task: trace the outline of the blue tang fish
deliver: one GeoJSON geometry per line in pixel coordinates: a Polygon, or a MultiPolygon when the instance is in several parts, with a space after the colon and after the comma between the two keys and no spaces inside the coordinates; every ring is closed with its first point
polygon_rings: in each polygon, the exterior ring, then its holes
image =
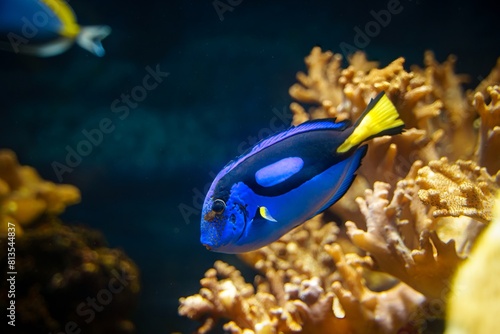
{"type": "Polygon", "coordinates": [[[110,34],[111,30],[110,26],[88,26],[82,27],[77,24],[75,14],[65,0],[0,0],[0,49],[42,57],[48,57],[57,55],[69,49],[75,42],[83,48],[100,57],[106,54],[100,41],[110,34]]]}
{"type": "Polygon", "coordinates": [[[248,151],[224,167],[215,178],[204,200],[201,223],[201,243],[210,250],[225,253],[238,253],[251,251],[262,247],[276,240],[295,227],[325,210],[341,198],[350,187],[355,177],[355,173],[367,151],[367,145],[360,146],[365,140],[384,135],[394,135],[402,132],[404,124],[394,106],[382,91],[370,103],[354,125],[349,121],[335,122],[335,119],[323,119],[309,121],[274,135],[260,142],[248,151]]]}

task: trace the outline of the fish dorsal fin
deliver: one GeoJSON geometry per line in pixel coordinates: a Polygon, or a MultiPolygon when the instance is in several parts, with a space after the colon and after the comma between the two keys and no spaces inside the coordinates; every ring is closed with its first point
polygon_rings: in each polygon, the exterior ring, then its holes
{"type": "Polygon", "coordinates": [[[286,130],[280,133],[271,136],[267,138],[262,140],[253,147],[250,151],[243,154],[244,155],[251,155],[261,150],[285,139],[286,138],[302,133],[310,131],[330,129],[341,131],[348,127],[351,124],[349,120],[339,122],[335,122],[335,118],[328,119],[320,119],[308,121],[296,126],[293,126],[286,130]]]}
{"type": "Polygon", "coordinates": [[[317,119],[308,121],[296,126],[292,126],[288,129],[264,139],[263,139],[254,146],[227,164],[223,169],[227,171],[240,162],[242,158],[250,156],[274,144],[292,136],[310,131],[331,129],[332,130],[342,131],[352,124],[348,119],[340,122],[335,122],[335,118],[329,118],[325,119],[317,119]]]}

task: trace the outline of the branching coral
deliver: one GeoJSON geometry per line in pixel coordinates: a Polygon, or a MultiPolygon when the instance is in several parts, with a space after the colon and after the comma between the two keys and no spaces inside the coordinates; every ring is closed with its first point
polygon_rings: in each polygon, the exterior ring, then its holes
{"type": "Polygon", "coordinates": [[[418,177],[416,181],[420,188],[418,195],[420,199],[423,203],[431,205],[437,208],[433,213],[434,217],[452,216],[457,217],[463,215],[487,223],[492,219],[492,210],[495,192],[500,187],[487,172],[485,168],[481,168],[471,161],[463,161],[459,160],[453,165],[448,162],[447,158],[443,158],[438,161],[433,161],[418,171],[418,177]]]}
{"type": "MultiPolygon", "coordinates": [[[[480,135],[476,153],[477,155],[476,159],[480,165],[485,167],[491,173],[496,173],[500,168],[500,160],[497,155],[500,150],[500,86],[494,85],[496,86],[488,86],[486,90],[489,96],[490,103],[486,104],[485,100],[486,98],[481,92],[477,92],[474,96],[474,105],[481,118],[480,135]]],[[[497,72],[500,72],[500,60],[497,66],[498,68],[497,72]]],[[[498,81],[500,82],[500,77],[498,81]]]]}
{"type": "MultiPolygon", "coordinates": [[[[339,114],[338,107],[342,101],[341,86],[339,79],[341,70],[342,56],[327,51],[323,53],[320,48],[314,48],[309,56],[306,57],[305,61],[308,68],[308,75],[300,71],[297,75],[297,80],[301,83],[291,86],[289,92],[291,96],[304,103],[320,103],[321,107],[314,111],[318,116],[314,118],[324,118],[339,114]]],[[[299,124],[309,119],[309,117],[303,108],[299,104],[295,103],[290,106],[294,114],[293,124],[299,124]]],[[[343,119],[348,118],[348,115],[338,115],[339,119],[343,119]]]]}
{"type": "Polygon", "coordinates": [[[472,125],[475,115],[474,109],[465,96],[463,91],[462,84],[468,81],[468,77],[464,75],[459,75],[454,73],[454,68],[456,61],[456,57],[452,55],[441,64],[437,62],[432,52],[427,51],[424,56],[425,69],[421,69],[415,66],[412,67],[412,71],[419,77],[423,78],[426,85],[432,87],[432,98],[441,102],[442,106],[441,111],[441,117],[436,117],[432,118],[432,128],[429,130],[442,129],[447,139],[439,144],[442,154],[454,160],[458,158],[464,159],[470,158],[473,152],[475,141],[470,139],[475,138],[477,135],[472,125]]]}
{"type": "Polygon", "coordinates": [[[245,282],[240,273],[233,267],[219,261],[215,263],[214,268],[208,270],[201,282],[202,288],[198,294],[180,300],[179,313],[193,319],[202,320],[204,324],[198,329],[198,333],[205,333],[212,328],[220,318],[233,320],[224,325],[224,329],[231,333],[330,333],[334,330],[343,333],[394,333],[408,325],[409,316],[419,308],[424,300],[423,296],[403,283],[393,284],[388,289],[376,292],[367,287],[362,266],[371,261],[354,253],[344,255],[339,244],[334,243],[337,228],[331,222],[318,229],[319,218],[306,222],[304,226],[293,231],[278,242],[254,252],[244,254],[243,259],[251,263],[264,274],[265,278],[258,276],[256,280],[257,293],[252,285],[245,282]],[[392,312],[392,307],[398,307],[399,313],[392,312]]]}
{"type": "Polygon", "coordinates": [[[403,328],[408,331],[416,330],[410,322],[411,315],[416,313],[425,301],[424,297],[403,283],[398,283],[386,291],[374,292],[367,287],[361,275],[361,271],[350,264],[342,253],[338,245],[329,246],[325,247],[327,251],[334,259],[342,280],[332,284],[332,288],[345,314],[344,320],[352,327],[350,332],[359,333],[395,333],[400,332],[403,328]],[[395,308],[399,311],[394,312],[395,308]]]}
{"type": "Polygon", "coordinates": [[[218,261],[214,264],[214,268],[207,271],[204,278],[200,282],[202,286],[200,294],[180,299],[181,305],[178,312],[193,319],[201,319],[205,323],[198,329],[198,333],[206,333],[214,327],[218,319],[223,317],[234,320],[225,327],[232,327],[234,332],[238,332],[234,329],[237,323],[245,328],[252,328],[258,333],[265,333],[272,324],[271,314],[268,314],[266,307],[271,308],[275,306],[276,300],[273,296],[264,292],[258,292],[254,296],[254,289],[252,285],[245,282],[239,271],[223,262],[218,261]]]}
{"type": "Polygon", "coordinates": [[[337,239],[338,229],[334,224],[327,224],[322,226],[321,215],[308,221],[302,229],[296,231],[291,235],[286,235],[278,241],[266,247],[253,252],[241,254],[241,258],[250,265],[265,274],[267,279],[273,286],[273,291],[278,292],[277,297],[280,301],[283,301],[284,290],[280,284],[283,279],[290,280],[295,279],[299,282],[305,279],[310,279],[317,276],[327,286],[336,279],[331,277],[333,262],[331,258],[324,250],[324,245],[333,243],[337,239]],[[272,284],[277,280],[277,284],[272,284]]]}
{"type": "Polygon", "coordinates": [[[436,233],[430,232],[429,227],[430,222],[423,211],[423,206],[410,204],[415,196],[415,187],[412,181],[406,179],[399,182],[391,201],[388,200],[389,185],[376,181],[374,190],[367,190],[364,199],[358,198],[358,203],[362,212],[366,219],[367,231],[363,231],[357,228],[354,222],[347,222],[346,225],[348,234],[355,245],[368,252],[373,257],[377,269],[390,274],[431,298],[440,298],[444,287],[446,287],[455,267],[463,259],[457,254],[454,241],[444,242],[440,240],[436,233]],[[412,217],[408,219],[401,219],[397,217],[405,214],[401,211],[408,211],[412,217]]]}
{"type": "MultiPolygon", "coordinates": [[[[299,102],[313,105],[307,111],[296,102],[292,103],[291,109],[294,114],[294,124],[298,124],[306,120],[327,117],[356,120],[369,102],[377,93],[384,90],[395,104],[408,129],[417,128],[421,133],[420,146],[413,149],[412,153],[425,162],[445,156],[453,160],[457,158],[468,159],[473,157],[478,135],[472,125],[477,112],[483,121],[483,141],[477,146],[480,151],[490,146],[484,140],[495,135],[491,133],[498,124],[498,89],[493,86],[486,88],[485,84],[493,85],[500,82],[498,65],[487,78],[478,87],[472,105],[460,85],[467,80],[466,76],[454,74],[455,57],[451,56],[442,64],[437,63],[432,52],[426,52],[424,59],[425,69],[413,65],[411,73],[404,69],[404,58],[399,58],[384,68],[377,68],[377,63],[367,61],[363,53],[356,53],[349,60],[350,65],[345,69],[341,68],[342,61],[341,56],[328,52],[322,52],[319,47],[315,47],[306,59],[308,74],[299,72],[297,78],[299,82],[290,88],[290,95],[299,102]],[[484,105],[486,91],[490,97],[492,102],[488,105],[484,105]],[[420,152],[428,142],[434,142],[425,152],[420,152]],[[446,136],[446,140],[439,140],[441,136],[446,136]],[[433,158],[425,159],[430,154],[433,158]]],[[[490,173],[495,174],[498,169],[487,168],[490,173]]],[[[405,151],[402,156],[408,157],[409,152],[405,151]]],[[[484,156],[490,156],[485,152],[484,156]]]]}
{"type": "Polygon", "coordinates": [[[239,255],[243,260],[261,272],[253,287],[239,278],[233,279],[241,284],[235,289],[229,285],[231,274],[222,275],[221,263],[208,272],[199,294],[181,300],[180,313],[206,322],[198,332],[206,332],[220,318],[231,319],[224,327],[232,333],[284,333],[299,332],[322,333],[387,333],[424,331],[426,319],[443,316],[451,279],[458,265],[466,260],[474,243],[491,219],[493,198],[500,185],[500,162],[496,153],[500,148],[500,62],[486,79],[473,92],[464,92],[462,86],[468,77],[454,73],[455,57],[451,56],[442,63],[437,62],[433,54],[427,51],[424,57],[424,68],[413,66],[409,72],[404,67],[404,58],[398,58],[382,69],[359,52],[351,56],[348,68],[342,68],[342,56],[316,47],[306,59],[307,73],[298,72],[297,81],[288,92],[296,101],[290,105],[295,125],[311,119],[331,117],[356,121],[375,94],[384,90],[395,105],[406,125],[406,131],[398,136],[376,138],[368,143],[369,148],[355,181],[343,198],[330,208],[325,215],[316,217],[274,243],[255,252],[239,255]],[[339,229],[330,223],[321,225],[326,216],[350,219],[339,229]],[[226,294],[241,300],[237,305],[237,310],[221,307],[226,294]],[[309,105],[308,110],[299,103],[309,105]]]}
{"type": "Polygon", "coordinates": [[[291,96],[297,101],[315,105],[307,111],[297,103],[293,103],[290,107],[295,116],[293,124],[297,124],[308,119],[331,117],[336,117],[340,120],[347,119],[356,120],[367,105],[370,98],[374,97],[377,93],[384,90],[394,102],[407,126],[412,127],[418,122],[439,114],[441,103],[434,101],[427,102],[431,98],[432,86],[426,85],[424,79],[404,70],[404,58],[398,58],[386,67],[381,69],[377,68],[378,63],[367,61],[364,53],[355,53],[349,60],[350,66],[345,69],[341,69],[342,60],[341,56],[330,52],[322,52],[319,47],[315,47],[306,59],[308,74],[299,72],[297,76],[299,83],[292,86],[289,91],[291,96]]]}
{"type": "MultiPolygon", "coordinates": [[[[108,248],[102,235],[95,231],[84,228],[66,226],[56,222],[43,223],[43,228],[36,228],[25,231],[24,235],[16,239],[16,306],[17,314],[16,329],[22,332],[53,333],[64,332],[68,322],[73,322],[76,329],[91,333],[106,333],[110,332],[131,333],[135,332],[131,317],[137,301],[140,288],[138,267],[121,251],[108,248]]],[[[7,262],[6,246],[0,250],[0,260],[7,262]]],[[[1,285],[0,294],[7,296],[7,285],[1,285]]],[[[0,304],[5,309],[8,301],[5,297],[0,304]]]]}
{"type": "MultiPolygon", "coordinates": [[[[402,136],[378,138],[369,143],[370,148],[358,175],[366,181],[355,183],[343,200],[339,201],[332,209],[336,212],[350,217],[359,218],[359,212],[352,204],[352,199],[363,195],[363,190],[372,185],[376,181],[384,181],[394,188],[398,180],[405,177],[414,161],[421,160],[425,164],[444,156],[452,160],[458,158],[477,159],[481,166],[485,166],[491,174],[495,175],[500,164],[493,153],[499,140],[496,134],[499,127],[498,110],[498,88],[493,87],[477,89],[474,104],[463,92],[461,84],[466,81],[466,76],[454,74],[455,57],[450,57],[442,64],[438,63],[431,52],[427,52],[424,57],[425,69],[413,66],[410,73],[403,68],[404,58],[399,58],[383,69],[376,68],[376,63],[367,61],[363,54],[358,53],[349,58],[350,65],[345,69],[340,69],[341,59],[328,51],[324,53],[318,48],[314,48],[306,61],[309,74],[299,73],[298,78],[309,78],[301,80],[290,89],[290,93],[296,100],[314,105],[307,111],[295,102],[290,106],[296,117],[294,122],[324,117],[331,117],[356,119],[372,97],[384,89],[395,104],[406,124],[407,130],[402,136]],[[482,118],[480,136],[475,130],[473,124],[476,110],[482,118]],[[318,86],[323,91],[336,91],[336,100],[331,102],[332,93],[327,97],[327,93],[318,93],[318,86]],[[482,91],[487,91],[491,98],[491,103],[486,105],[482,91]],[[309,95],[308,99],[304,101],[304,94],[309,95]]],[[[493,84],[498,76],[496,67],[480,86],[486,82],[493,84]]]]}
{"type": "Polygon", "coordinates": [[[220,317],[234,320],[225,325],[225,329],[233,333],[240,333],[244,330],[250,330],[254,333],[272,333],[297,331],[307,328],[318,330],[322,326],[331,325],[336,320],[331,313],[333,294],[324,295],[323,282],[335,279],[327,277],[335,273],[330,269],[335,266],[332,259],[323,249],[323,245],[333,243],[339,230],[333,223],[321,227],[319,218],[310,221],[281,240],[257,251],[244,254],[243,259],[265,274],[266,280],[261,277],[256,278],[257,291],[255,295],[253,286],[245,282],[236,269],[221,262],[216,262],[215,269],[208,270],[201,282],[203,287],[198,295],[181,298],[180,314],[196,319],[209,316],[197,332],[202,333],[211,328],[220,317]],[[199,307],[205,305],[204,309],[199,307]]]}
{"type": "MultiPolygon", "coordinates": [[[[16,331],[28,333],[35,332],[56,333],[69,331],[76,332],[107,333],[133,333],[135,329],[131,319],[140,288],[138,267],[121,251],[108,248],[102,234],[87,228],[63,225],[57,216],[69,205],[76,203],[80,200],[80,193],[76,187],[68,185],[59,185],[43,180],[33,168],[19,165],[15,154],[8,150],[0,150],[0,215],[3,233],[0,237],[0,244],[6,246],[0,248],[0,259],[4,264],[12,255],[6,245],[15,249],[15,265],[2,273],[2,279],[5,283],[10,271],[17,272],[15,283],[16,331]]],[[[9,285],[4,283],[0,289],[0,295],[7,296],[9,285]]],[[[0,301],[0,305],[4,310],[8,307],[9,300],[3,297],[0,301]]]]}
{"type": "Polygon", "coordinates": [[[2,224],[1,230],[4,237],[8,220],[12,223],[16,224],[18,235],[22,234],[23,228],[33,223],[42,216],[56,216],[63,212],[67,206],[80,202],[80,193],[78,189],[71,185],[57,185],[48,181],[42,180],[34,168],[27,166],[20,166],[14,153],[9,150],[0,150],[0,220],[2,224]]]}

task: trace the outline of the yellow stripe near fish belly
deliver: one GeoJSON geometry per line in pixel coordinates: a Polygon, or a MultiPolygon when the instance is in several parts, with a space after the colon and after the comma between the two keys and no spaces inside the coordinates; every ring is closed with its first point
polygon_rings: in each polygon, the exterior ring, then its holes
{"type": "Polygon", "coordinates": [[[60,21],[61,23],[61,29],[58,33],[62,36],[70,38],[75,38],[80,32],[81,28],[76,22],[76,17],[73,11],[65,1],[61,0],[41,0],[41,2],[51,9],[60,21]]]}
{"type": "Polygon", "coordinates": [[[384,94],[374,106],[371,110],[368,111],[361,121],[356,127],[351,135],[338,147],[337,152],[340,153],[344,153],[357,146],[367,139],[394,128],[404,126],[404,122],[399,117],[399,115],[395,107],[388,97],[384,94]]]}

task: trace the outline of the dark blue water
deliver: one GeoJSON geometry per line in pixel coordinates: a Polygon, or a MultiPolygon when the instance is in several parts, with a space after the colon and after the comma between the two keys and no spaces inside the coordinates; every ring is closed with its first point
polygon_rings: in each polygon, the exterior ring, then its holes
{"type": "Polygon", "coordinates": [[[236,4],[224,13],[218,13],[212,1],[72,1],[81,24],[109,24],[114,32],[103,42],[108,55],[100,59],[77,47],[57,57],[43,59],[6,53],[0,53],[0,146],[14,149],[22,164],[35,166],[46,180],[75,184],[82,192],[82,203],[68,209],[62,218],[70,224],[83,224],[103,231],[111,247],[122,248],[140,267],[142,276],[142,292],[135,320],[140,333],[151,333],[192,330],[195,324],[177,316],[178,298],[198,291],[200,278],[217,258],[244,267],[236,257],[210,253],[199,244],[199,212],[200,194],[222,166],[258,138],[264,136],[272,121],[281,126],[288,125],[289,88],[295,81],[296,71],[305,70],[303,59],[315,44],[339,53],[346,44],[366,51],[369,58],[386,64],[400,56],[407,58],[407,64],[421,64],[424,50],[432,49],[440,62],[452,53],[458,56],[457,71],[470,74],[470,85],[474,86],[489,73],[500,53],[498,38],[498,11],[494,1],[472,2],[408,0],[394,1],[221,1],[236,4]],[[357,31],[364,31],[380,12],[394,6],[394,14],[382,21],[368,38],[356,37],[357,31]],[[67,170],[53,169],[57,163],[68,165],[68,161],[76,166],[67,170]],[[87,154],[79,159],[69,152],[80,150],[87,154]],[[95,142],[89,146],[81,143],[91,139],[95,142]]]}

